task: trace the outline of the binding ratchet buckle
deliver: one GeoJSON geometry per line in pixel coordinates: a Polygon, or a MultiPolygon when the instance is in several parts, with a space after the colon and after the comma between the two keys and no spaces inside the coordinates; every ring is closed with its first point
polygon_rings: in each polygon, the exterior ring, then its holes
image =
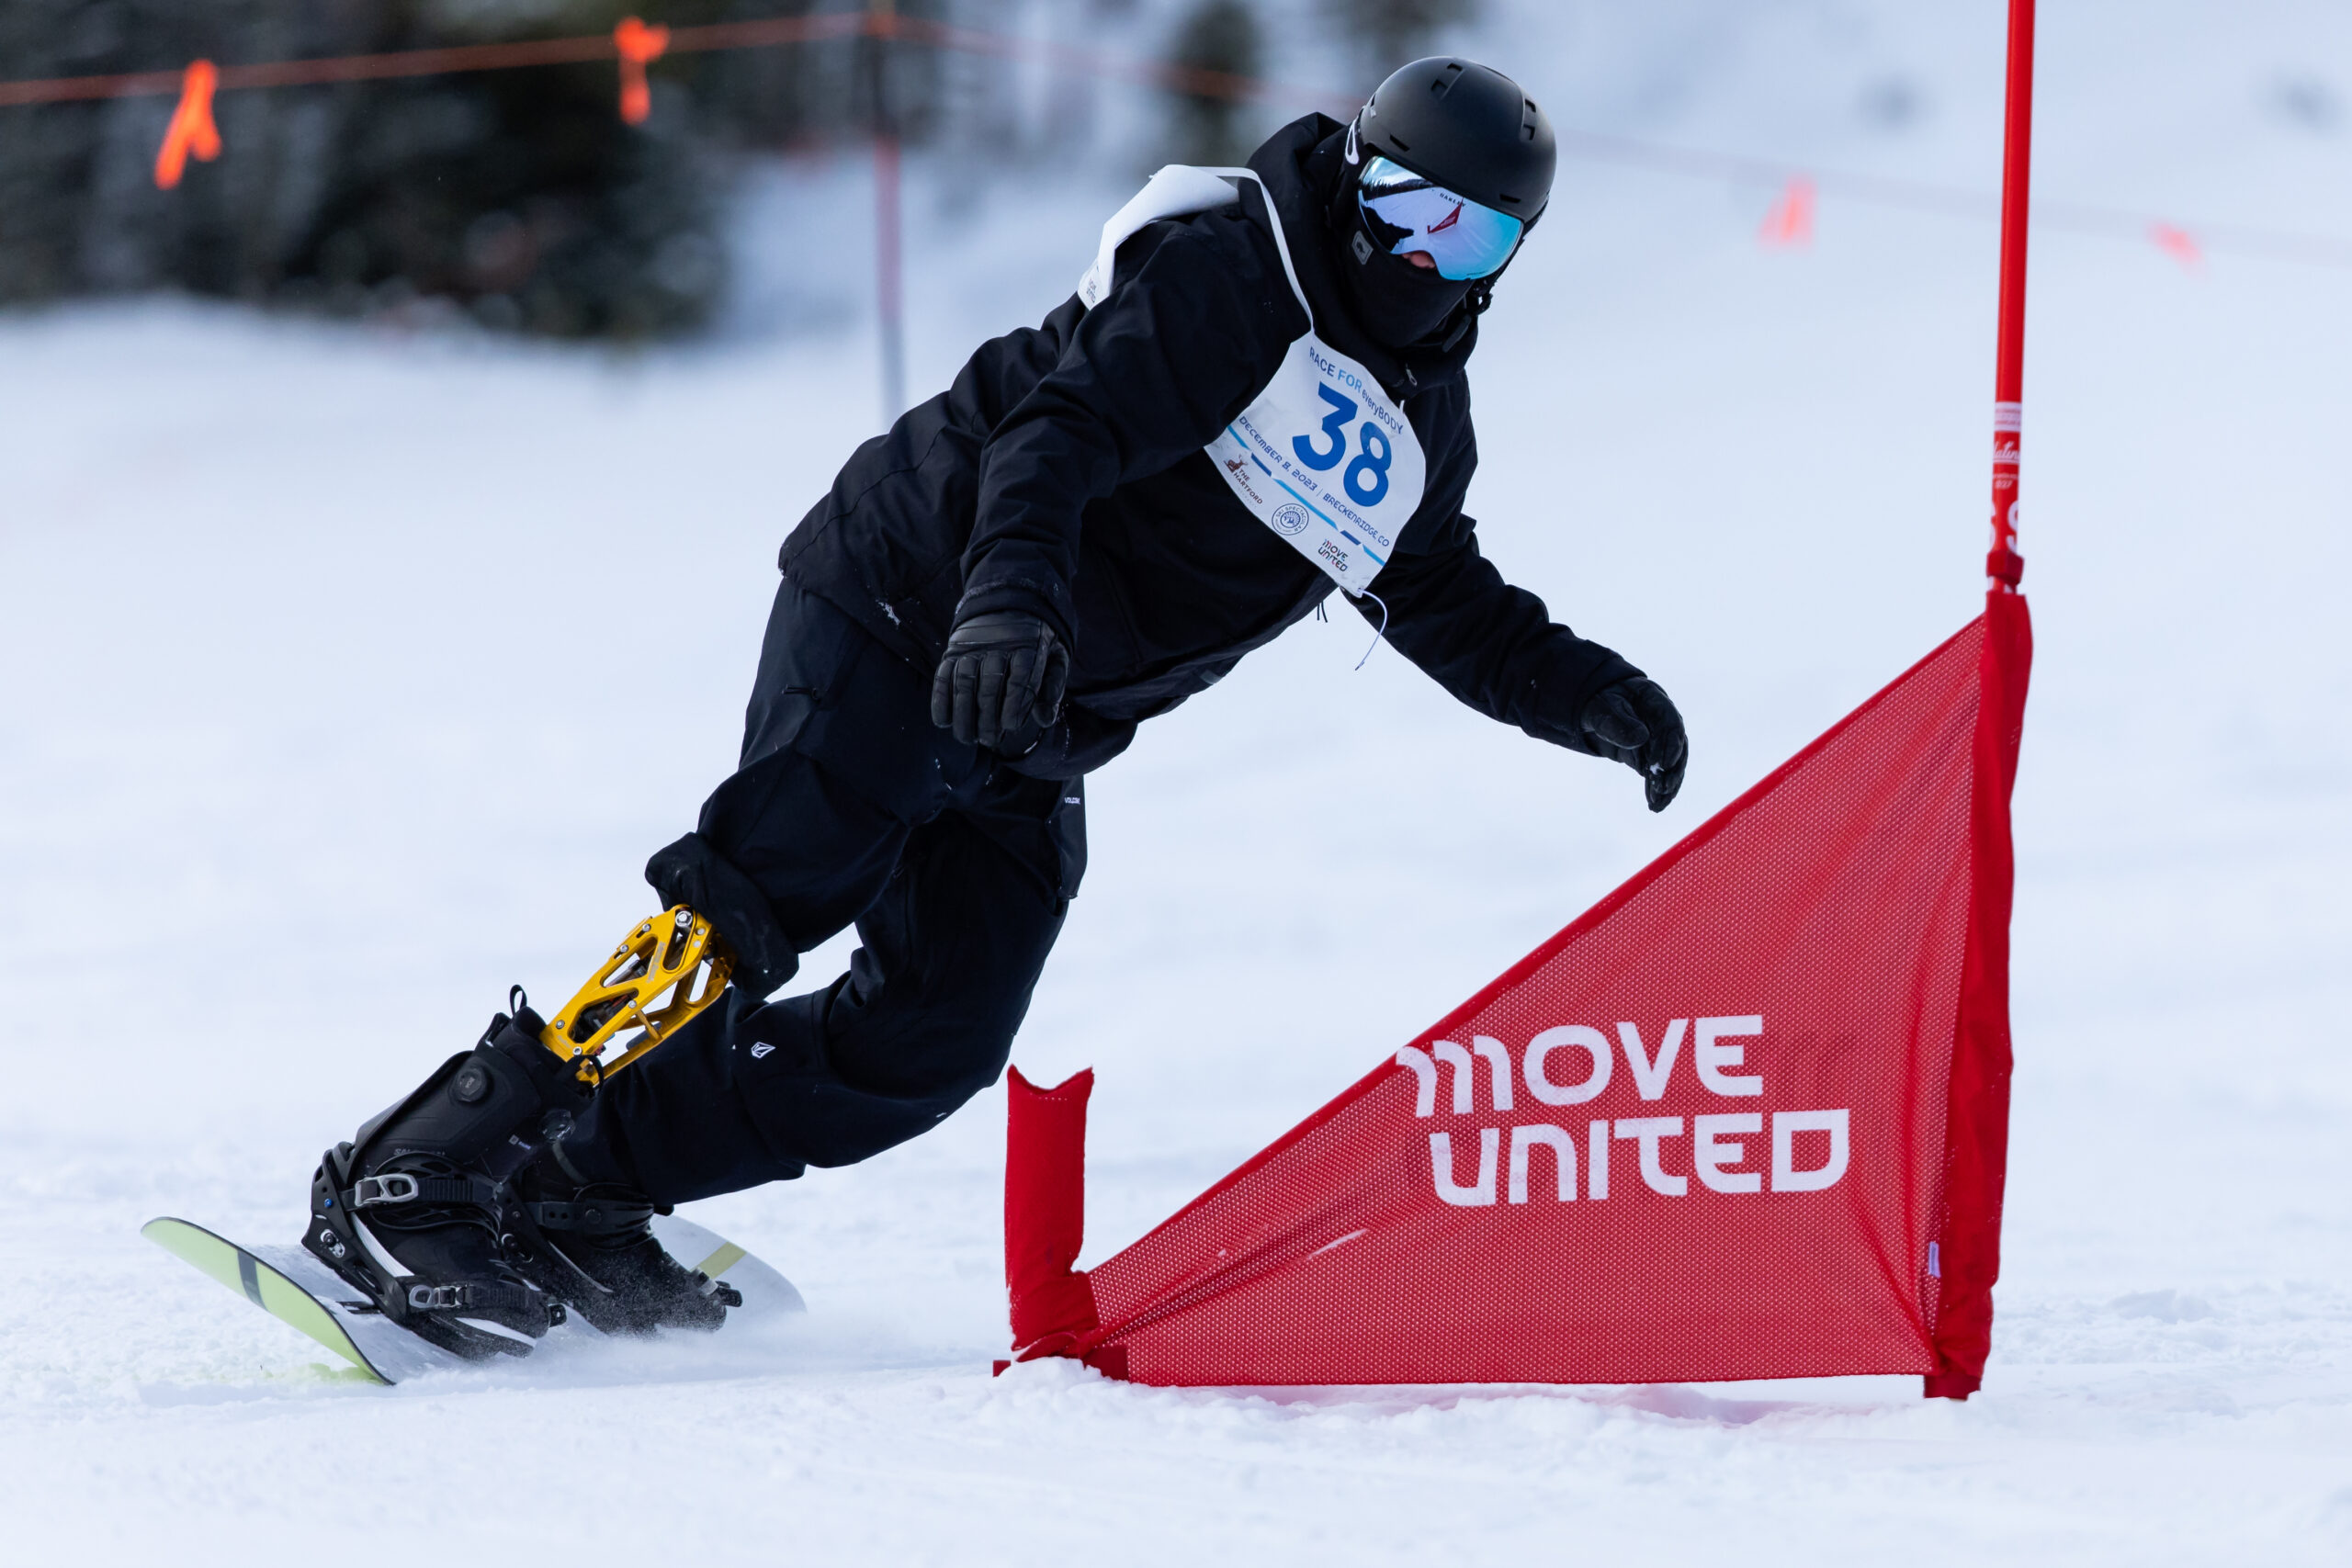
{"type": "Polygon", "coordinates": [[[467,1284],[448,1284],[435,1286],[418,1284],[409,1287],[406,1298],[408,1306],[414,1311],[440,1311],[461,1310],[472,1305],[473,1286],[467,1284]]]}
{"type": "Polygon", "coordinates": [[[581,1081],[594,1085],[630,1064],[711,1005],[724,992],[734,960],[707,920],[683,903],[636,927],[617,946],[611,957],[546,1025],[540,1042],[562,1059],[574,1063],[581,1081]],[[616,1035],[631,1028],[640,1031],[608,1055],[616,1035]]]}
{"type": "Polygon", "coordinates": [[[347,1200],[350,1207],[358,1208],[407,1203],[418,1200],[422,1195],[422,1185],[418,1178],[409,1174],[394,1172],[378,1176],[359,1178],[347,1200]]]}

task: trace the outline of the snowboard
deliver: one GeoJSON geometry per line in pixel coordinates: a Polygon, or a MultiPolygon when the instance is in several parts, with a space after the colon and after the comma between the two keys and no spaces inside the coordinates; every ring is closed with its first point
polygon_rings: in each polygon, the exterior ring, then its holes
{"type": "MultiPolygon", "coordinates": [[[[331,1350],[384,1385],[425,1373],[479,1365],[417,1337],[383,1315],[363,1294],[300,1245],[243,1247],[189,1221],[160,1216],[141,1228],[143,1236],[331,1350]]],[[[739,1246],[690,1221],[673,1215],[656,1215],[651,1222],[655,1235],[674,1258],[715,1280],[723,1279],[742,1293],[743,1306],[729,1310],[729,1322],[804,1313],[806,1304],[790,1280],[739,1246]]],[[[550,1332],[544,1345],[582,1335],[605,1337],[576,1314],[550,1332]]]]}

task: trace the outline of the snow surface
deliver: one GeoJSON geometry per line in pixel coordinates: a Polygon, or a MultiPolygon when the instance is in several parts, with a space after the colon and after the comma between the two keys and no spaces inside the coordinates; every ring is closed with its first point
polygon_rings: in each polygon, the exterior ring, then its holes
{"type": "MultiPolygon", "coordinates": [[[[2132,242],[2044,233],[2033,273],[2024,543],[2041,647],[2018,793],[2018,1065],[2007,1260],[1987,1388],[1966,1405],[1921,1402],[1913,1379],[1675,1388],[1150,1392],[1052,1363],[987,1375],[1005,1339],[999,1237],[1001,1093],[870,1165],[694,1206],[799,1282],[806,1323],[370,1390],[323,1366],[318,1349],[138,1240],[138,1223],[171,1212],[254,1239],[290,1237],[316,1153],[473,1036],[515,979],[559,997],[650,903],[637,871],[729,765],[779,540],[875,418],[857,248],[790,255],[782,203],[865,202],[855,164],[773,171],[746,220],[760,262],[735,329],[707,344],[642,355],[567,352],[146,302],[1,321],[0,979],[0,1488],[11,1562],[241,1562],[288,1551],[842,1562],[1413,1561],[2341,1562],[2352,1556],[2352,1201],[2348,1201],[2352,664],[2346,652],[2352,272],[2216,257],[2196,271],[2132,242]]],[[[1762,252],[1751,235],[1773,192],[1579,162],[1500,299],[1475,370],[1486,464],[1473,498],[1491,555],[1678,694],[1697,743],[1685,800],[1654,820],[1633,777],[1479,721],[1364,636],[1352,616],[1306,626],[1145,736],[1091,788],[1093,868],[1014,1056],[1039,1081],[1097,1066],[1088,1258],[1121,1247],[1555,930],[1974,613],[1984,543],[1995,239],[1990,224],[1825,201],[1809,251],[1762,252]],[[1376,781],[1352,841],[1298,833],[1289,804],[1376,781]],[[1370,960],[1340,942],[1366,916],[1392,942],[1370,960]]],[[[1585,127],[1992,187],[1997,157],[1997,5],[1656,3],[1506,11],[1489,48],[1585,127]]],[[[2044,6],[2039,189],[2051,197],[2352,234],[2352,14],[2342,6],[2077,3],[2044,6]],[[2334,129],[2278,107],[2314,80],[2336,94],[2334,129]]],[[[1071,286],[1121,186],[1073,176],[948,201],[914,171],[913,385],[935,388],[978,335],[1036,317],[1071,286]]]]}

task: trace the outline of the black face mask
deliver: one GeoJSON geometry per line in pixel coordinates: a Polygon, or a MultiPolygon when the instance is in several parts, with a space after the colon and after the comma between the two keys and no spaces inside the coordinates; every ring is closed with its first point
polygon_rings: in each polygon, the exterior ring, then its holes
{"type": "Polygon", "coordinates": [[[1388,250],[1402,234],[1392,229],[1385,240],[1372,229],[1378,220],[1364,212],[1355,195],[1354,170],[1343,165],[1340,186],[1329,215],[1340,252],[1338,268],[1351,313],[1369,337],[1385,348],[1401,350],[1432,337],[1444,326],[1476,285],[1476,280],[1442,278],[1434,269],[1421,268],[1388,250]]]}

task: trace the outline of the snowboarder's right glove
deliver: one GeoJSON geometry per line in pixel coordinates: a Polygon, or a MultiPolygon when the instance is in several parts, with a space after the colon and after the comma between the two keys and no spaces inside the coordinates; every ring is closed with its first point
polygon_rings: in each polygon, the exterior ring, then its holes
{"type": "Polygon", "coordinates": [[[1587,703],[1579,723],[1597,754],[1631,767],[1644,777],[1648,807],[1653,813],[1662,811],[1679,793],[1687,762],[1687,739],[1681,716],[1661,686],[1645,677],[1633,677],[1602,689],[1587,703]]]}
{"type": "Polygon", "coordinates": [[[951,730],[958,741],[1015,758],[1033,749],[1058,715],[1069,671],[1069,655],[1051,628],[1042,619],[1021,611],[979,614],[959,623],[951,634],[934,678],[931,705],[933,724],[951,730]]]}

